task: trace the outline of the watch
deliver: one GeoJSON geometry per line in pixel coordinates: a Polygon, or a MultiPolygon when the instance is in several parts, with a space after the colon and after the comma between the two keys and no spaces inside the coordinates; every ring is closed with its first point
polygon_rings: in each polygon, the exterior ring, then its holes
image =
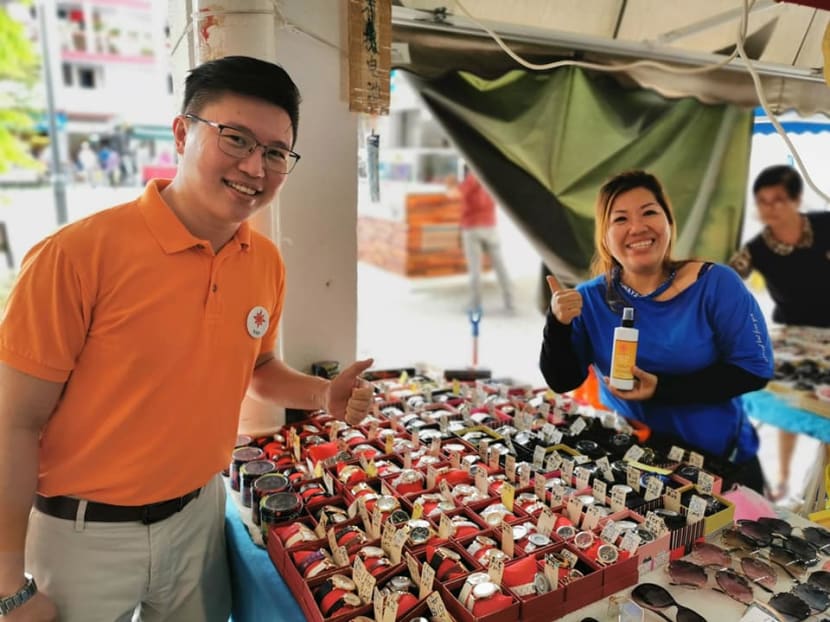
{"type": "Polygon", "coordinates": [[[0,598],[0,615],[7,615],[27,602],[37,593],[37,586],[33,577],[29,574],[25,574],[26,583],[14,594],[6,597],[0,598]]]}

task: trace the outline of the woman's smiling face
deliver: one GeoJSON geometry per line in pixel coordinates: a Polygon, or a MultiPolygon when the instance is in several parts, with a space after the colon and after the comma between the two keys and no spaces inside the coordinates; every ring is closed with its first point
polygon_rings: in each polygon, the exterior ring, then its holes
{"type": "Polygon", "coordinates": [[[621,265],[625,271],[636,273],[648,273],[661,270],[671,242],[671,226],[666,213],[651,191],[638,186],[617,196],[609,208],[605,241],[611,254],[621,265]]]}

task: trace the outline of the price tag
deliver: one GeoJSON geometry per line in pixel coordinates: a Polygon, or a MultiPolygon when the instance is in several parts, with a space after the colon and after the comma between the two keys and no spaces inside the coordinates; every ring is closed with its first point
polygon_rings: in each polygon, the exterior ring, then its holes
{"type": "Polygon", "coordinates": [[[475,483],[476,487],[482,494],[487,495],[489,487],[489,482],[486,470],[483,468],[477,468],[475,475],[475,483]]]}
{"type": "Polygon", "coordinates": [[[609,520],[605,525],[601,532],[600,537],[604,542],[615,543],[620,533],[619,529],[618,524],[614,521],[609,520]]]}
{"type": "Polygon", "coordinates": [[[454,622],[454,620],[447,611],[446,606],[438,592],[433,592],[427,597],[426,601],[435,622],[454,622]]]}
{"type": "Polygon", "coordinates": [[[549,440],[552,436],[555,431],[556,433],[556,427],[551,423],[545,423],[541,430],[541,436],[544,441],[549,442],[549,440]]]}
{"type": "Polygon", "coordinates": [[[395,533],[392,544],[392,548],[389,554],[389,557],[393,564],[397,564],[401,561],[402,551],[404,545],[409,537],[409,527],[403,527],[395,533]]]}
{"type": "Polygon", "coordinates": [[[559,564],[554,557],[550,555],[546,555],[543,570],[545,576],[552,590],[556,590],[559,586],[559,564]]]}
{"type": "Polygon", "coordinates": [[[679,513],[681,508],[681,495],[680,490],[668,487],[665,491],[663,498],[664,499],[663,503],[665,508],[679,513]]]}
{"type": "Polygon", "coordinates": [[[604,456],[596,460],[597,466],[601,473],[603,478],[606,482],[613,482],[614,480],[613,472],[612,472],[608,458],[604,456]]]}
{"type": "MultiPolygon", "coordinates": [[[[423,563],[421,573],[419,587],[419,600],[424,598],[432,591],[434,583],[435,574],[436,572],[429,563],[423,563]]],[[[434,551],[433,555],[438,555],[434,551]]]]}
{"type": "Polygon", "coordinates": [[[556,427],[549,437],[549,445],[557,445],[561,443],[563,437],[563,433],[558,429],[556,427]]]}
{"type": "Polygon", "coordinates": [[[579,524],[581,516],[583,505],[582,501],[576,496],[569,498],[566,511],[569,518],[573,524],[579,524]]]}
{"type": "Polygon", "coordinates": [[[370,517],[363,498],[361,497],[356,499],[358,512],[360,516],[365,529],[368,531],[371,524],[370,517]]]}
{"type": "Polygon", "coordinates": [[[567,563],[569,568],[574,568],[577,564],[579,560],[577,555],[572,551],[568,549],[560,549],[559,554],[567,563]]]}
{"type": "Polygon", "coordinates": [[[431,441],[429,452],[430,455],[435,457],[439,456],[441,448],[441,438],[436,436],[431,441]]]}
{"type": "Polygon", "coordinates": [[[513,536],[513,530],[512,526],[505,522],[502,522],[500,527],[501,531],[501,541],[502,545],[501,548],[511,559],[514,555],[515,549],[515,544],[513,536]]]}
{"type": "Polygon", "coordinates": [[[373,459],[369,460],[365,470],[369,478],[377,477],[378,473],[377,465],[373,459]]]}
{"type": "Polygon", "coordinates": [[[560,466],[562,479],[566,480],[564,481],[569,485],[573,482],[574,461],[567,459],[563,459],[560,466]]]}
{"type": "Polygon", "coordinates": [[[519,482],[519,488],[525,488],[530,485],[531,471],[531,466],[524,462],[518,466],[519,482]]]}
{"type": "Polygon", "coordinates": [[[412,469],[412,455],[410,447],[406,447],[403,451],[403,457],[404,469],[412,469]]]}
{"type": "Polygon", "coordinates": [[[397,617],[397,612],[399,605],[399,599],[387,597],[384,600],[382,610],[382,616],[378,622],[394,622],[397,617]]]}
{"type": "Polygon", "coordinates": [[[640,538],[636,531],[632,529],[627,531],[624,535],[620,544],[620,549],[627,551],[632,555],[636,554],[638,548],[640,543],[640,538]]]}
{"type": "Polygon", "coordinates": [[[550,413],[550,406],[547,402],[543,402],[539,407],[539,411],[543,418],[547,418],[550,413]]]}
{"type": "Polygon", "coordinates": [[[591,474],[589,470],[585,468],[580,466],[575,468],[575,485],[577,490],[582,490],[588,487],[591,474]]]}
{"type": "Polygon", "coordinates": [[[584,464],[591,462],[591,460],[589,456],[581,454],[580,454],[573,456],[573,460],[575,464],[575,465],[579,465],[584,464]]]}
{"type": "Polygon", "coordinates": [[[766,610],[763,605],[756,603],[752,603],[740,619],[739,622],[777,622],[781,619],[776,616],[773,612],[766,610]]]}
{"type": "Polygon", "coordinates": [[[544,501],[546,498],[546,480],[544,476],[540,474],[536,474],[533,479],[534,488],[534,492],[539,499],[544,501]]]}
{"type": "Polygon", "coordinates": [[[664,485],[663,481],[656,477],[650,476],[647,480],[647,485],[644,499],[647,501],[651,501],[660,497],[663,491],[664,485]]]}
{"type": "Polygon", "coordinates": [[[586,429],[587,425],[586,421],[581,417],[577,417],[575,421],[571,425],[569,429],[569,434],[573,436],[577,436],[583,432],[586,429]]]}
{"type": "Polygon", "coordinates": [[[489,453],[490,439],[486,438],[479,439],[478,447],[480,459],[485,463],[488,459],[489,453]]]}
{"type": "Polygon", "coordinates": [[[587,509],[584,515],[582,526],[584,530],[592,531],[596,528],[602,515],[599,506],[591,504],[587,509]]]}
{"type": "Polygon", "coordinates": [[[456,469],[460,468],[461,462],[461,456],[459,451],[450,451],[450,464],[451,468],[456,469]]]}
{"type": "Polygon", "coordinates": [[[632,445],[626,452],[623,457],[623,461],[629,461],[638,462],[644,453],[644,449],[637,445],[632,445]]]}
{"type": "Polygon", "coordinates": [[[417,452],[420,448],[420,437],[417,430],[412,432],[410,436],[411,444],[413,450],[417,452]]]}
{"type": "Polygon", "coordinates": [[[550,536],[556,521],[556,516],[551,509],[544,506],[537,520],[537,531],[547,536],[550,536]]]}
{"type": "Polygon", "coordinates": [[[380,592],[376,587],[373,592],[372,602],[374,614],[374,620],[383,622],[384,610],[386,597],[384,592],[380,592]]]}
{"type": "Polygon", "coordinates": [[[700,453],[694,452],[690,452],[689,457],[689,464],[698,468],[702,470],[704,462],[704,457],[700,453]]]}
{"type": "Polygon", "coordinates": [[[700,470],[702,471],[698,471],[698,480],[697,482],[699,491],[705,494],[711,495],[713,493],[714,483],[714,479],[713,475],[707,472],[700,470]]]}
{"type": "Polygon", "coordinates": [[[298,435],[294,435],[293,440],[293,450],[295,461],[301,461],[301,452],[300,439],[298,435]]]}
{"type": "Polygon", "coordinates": [[[323,477],[324,470],[323,469],[323,465],[322,461],[317,461],[315,465],[314,466],[314,478],[318,479],[322,477],[323,477]]]}
{"type": "Polygon", "coordinates": [[[641,488],[640,483],[641,476],[641,472],[637,469],[630,465],[628,465],[627,470],[627,483],[629,487],[638,492],[639,492],[641,488]]]}
{"type": "Polygon", "coordinates": [[[687,524],[690,524],[702,519],[705,515],[706,505],[706,501],[697,495],[692,495],[689,505],[687,516],[687,524]]]}
{"type": "Polygon", "coordinates": [[[377,419],[370,422],[367,438],[371,441],[378,439],[380,423],[377,419]]]}
{"type": "Polygon", "coordinates": [[[369,537],[374,540],[380,537],[381,533],[382,515],[380,508],[375,505],[373,508],[371,519],[371,523],[367,530],[369,537]]]}
{"type": "Polygon", "coordinates": [[[449,427],[449,418],[447,414],[442,414],[439,419],[439,429],[442,434],[447,434],[449,427]]]}
{"type": "Polygon", "coordinates": [[[516,461],[515,456],[511,455],[507,455],[505,461],[505,474],[508,481],[515,483],[516,479],[516,461]]]}
{"type": "Polygon", "coordinates": [[[434,465],[430,464],[427,469],[426,484],[428,490],[433,489],[436,485],[437,471],[434,465]]]}
{"type": "Polygon", "coordinates": [[[442,479],[439,485],[439,491],[444,500],[454,503],[454,499],[448,482],[446,479],[442,479]]]}
{"type": "Polygon", "coordinates": [[[533,460],[533,466],[537,469],[541,470],[544,464],[546,450],[544,446],[539,445],[534,449],[533,460]]]}
{"type": "Polygon", "coordinates": [[[546,472],[550,472],[555,471],[560,468],[562,461],[562,456],[557,451],[553,451],[546,460],[545,464],[545,468],[546,472]]]}
{"type": "Polygon", "coordinates": [[[329,545],[334,561],[337,566],[347,566],[349,562],[348,555],[345,548],[338,545],[335,533],[335,528],[333,527],[328,530],[327,534],[329,545]]]}
{"type": "Polygon", "coordinates": [[[384,441],[385,445],[384,450],[387,455],[393,453],[394,445],[394,434],[387,434],[384,441]]]}
{"type": "Polygon", "coordinates": [[[502,504],[509,510],[507,511],[513,512],[514,501],[515,497],[515,486],[508,482],[504,482],[501,487],[500,493],[502,504]]]}
{"type": "Polygon", "coordinates": [[[658,538],[664,535],[669,531],[663,519],[658,515],[652,511],[646,513],[645,527],[650,531],[658,538]]]}
{"type": "Polygon", "coordinates": [[[612,488],[611,497],[611,508],[613,512],[618,512],[623,510],[626,506],[626,501],[627,491],[618,487],[616,488],[612,488]]]}
{"type": "Polygon", "coordinates": [[[398,533],[393,522],[387,521],[384,525],[381,537],[381,547],[388,556],[389,556],[392,549],[396,533],[398,533]]]}
{"type": "Polygon", "coordinates": [[[333,479],[329,471],[325,471],[323,474],[323,483],[327,493],[330,496],[334,494],[334,486],[333,479]]]}
{"type": "Polygon", "coordinates": [[[492,582],[501,585],[504,569],[505,557],[500,555],[490,557],[490,561],[488,567],[488,574],[492,582]]]}
{"type": "Polygon", "coordinates": [[[674,462],[682,462],[685,454],[685,452],[683,448],[676,446],[672,446],[668,454],[669,461],[674,462]]]}
{"type": "Polygon", "coordinates": [[[376,583],[376,578],[369,573],[360,557],[356,555],[353,567],[353,579],[357,587],[357,593],[363,603],[368,603],[372,597],[376,583]]]}
{"type": "Polygon", "coordinates": [[[418,498],[413,504],[413,509],[411,517],[412,520],[416,520],[421,518],[423,514],[424,507],[424,503],[422,499],[418,498]]]}
{"type": "Polygon", "coordinates": [[[314,530],[315,534],[318,538],[322,538],[326,537],[328,518],[325,513],[320,513],[320,519],[314,530]]]}
{"type": "Polygon", "coordinates": [[[607,484],[603,481],[595,478],[593,484],[592,493],[594,498],[598,503],[603,504],[605,503],[607,495],[607,484]]]}
{"type": "Polygon", "coordinates": [[[406,385],[408,382],[409,377],[407,371],[403,370],[400,375],[398,379],[398,384],[401,385],[406,385]]]}
{"type": "Polygon", "coordinates": [[[451,518],[445,513],[441,513],[440,517],[439,526],[439,538],[443,539],[447,539],[453,536],[454,534],[453,524],[451,518]]]}
{"type": "Polygon", "coordinates": [[[489,448],[488,455],[488,464],[491,469],[495,470],[499,468],[500,453],[498,446],[494,446],[489,448]]]}
{"type": "Polygon", "coordinates": [[[564,486],[557,484],[552,488],[551,495],[550,504],[551,508],[556,508],[561,506],[563,502],[565,491],[564,486]]]}
{"type": "Polygon", "coordinates": [[[460,394],[460,381],[457,379],[453,379],[452,384],[452,392],[453,396],[459,396],[460,394]]]}

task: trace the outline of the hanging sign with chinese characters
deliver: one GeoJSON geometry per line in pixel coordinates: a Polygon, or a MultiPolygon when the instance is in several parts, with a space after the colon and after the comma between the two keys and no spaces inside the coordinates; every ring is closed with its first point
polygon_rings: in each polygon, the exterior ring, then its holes
{"type": "Polygon", "coordinates": [[[349,30],[349,107],[351,111],[372,114],[388,114],[390,98],[391,32],[391,0],[349,0],[348,26],[349,30]]]}

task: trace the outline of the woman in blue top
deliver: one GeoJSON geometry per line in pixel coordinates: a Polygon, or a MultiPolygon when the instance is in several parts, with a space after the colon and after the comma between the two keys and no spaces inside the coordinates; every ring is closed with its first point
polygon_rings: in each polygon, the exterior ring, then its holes
{"type": "Polygon", "coordinates": [[[721,472],[726,483],[739,482],[763,493],[764,477],[757,457],[758,439],[737,398],[743,393],[761,389],[773,375],[773,355],[762,311],[737,274],[725,266],[692,260],[674,260],[671,254],[676,228],[673,212],[660,182],[650,173],[635,170],[615,176],[601,188],[596,206],[595,255],[591,269],[595,277],[573,289],[562,288],[554,277],[547,277],[552,293],[540,358],[540,368],[549,386],[556,392],[570,391],[584,382],[591,364],[601,379],[609,375],[614,328],[620,326],[623,306],[635,308],[635,326],[640,329],[633,390],[621,391],[601,382],[601,399],[607,407],[648,425],[658,436],[729,461],[731,472],[721,472]]]}

